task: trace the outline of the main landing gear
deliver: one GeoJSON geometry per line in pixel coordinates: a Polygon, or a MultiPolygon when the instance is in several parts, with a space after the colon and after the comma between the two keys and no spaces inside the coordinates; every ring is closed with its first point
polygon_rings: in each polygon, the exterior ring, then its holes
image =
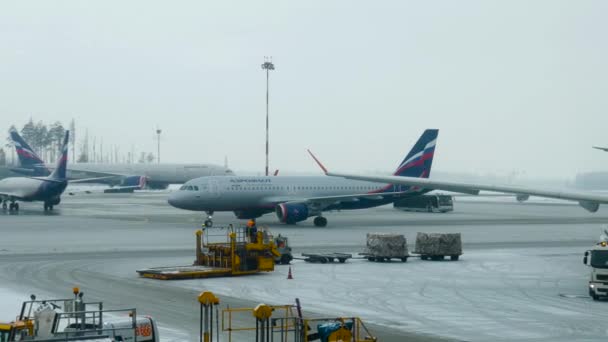
{"type": "Polygon", "coordinates": [[[318,227],[325,227],[327,224],[327,220],[325,217],[321,216],[317,216],[313,221],[314,225],[318,227]]]}
{"type": "Polygon", "coordinates": [[[53,204],[52,204],[48,202],[44,202],[44,211],[52,211],[53,209],[53,204]]]}
{"type": "Polygon", "coordinates": [[[7,205],[8,200],[6,200],[2,202],[2,209],[5,210],[8,208],[9,211],[19,211],[19,204],[16,202],[11,202],[7,205]]]}
{"type": "Polygon", "coordinates": [[[204,221],[203,225],[208,228],[213,226],[212,215],[213,215],[213,211],[207,211],[207,219],[204,221]]]}

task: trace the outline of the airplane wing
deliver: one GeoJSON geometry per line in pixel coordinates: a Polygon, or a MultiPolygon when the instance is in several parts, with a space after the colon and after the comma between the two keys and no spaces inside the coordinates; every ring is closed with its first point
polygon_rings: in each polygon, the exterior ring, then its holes
{"type": "Polygon", "coordinates": [[[608,148],[606,147],[591,146],[593,147],[593,148],[604,151],[608,152],[608,148]]]}
{"type": "Polygon", "coordinates": [[[482,190],[515,194],[516,195],[525,195],[567,200],[578,201],[582,207],[591,212],[595,212],[599,209],[599,205],[603,203],[608,203],[608,195],[598,194],[585,191],[558,190],[542,189],[530,187],[503,185],[494,185],[471,183],[464,183],[443,181],[430,179],[396,176],[369,176],[357,174],[326,172],[326,175],[331,176],[357,180],[414,186],[427,189],[431,189],[462,192],[471,190],[476,191],[482,190]]]}
{"type": "Polygon", "coordinates": [[[608,203],[608,195],[594,193],[586,191],[556,190],[529,187],[505,185],[495,185],[434,180],[429,178],[420,178],[400,176],[372,176],[357,174],[341,173],[331,172],[309,151],[308,151],[312,157],[327,176],[340,177],[348,179],[394,184],[408,185],[408,186],[431,190],[442,190],[446,191],[478,193],[480,190],[515,194],[521,198],[528,196],[534,196],[576,201],[578,201],[579,205],[590,212],[595,212],[599,209],[599,205],[608,203]]]}
{"type": "Polygon", "coordinates": [[[271,202],[276,204],[283,203],[299,203],[312,205],[321,210],[333,204],[337,204],[341,202],[354,202],[364,198],[374,200],[380,200],[387,196],[401,195],[408,194],[408,192],[386,192],[384,193],[374,193],[354,194],[335,196],[307,197],[298,198],[290,197],[274,197],[266,198],[264,202],[271,202]]]}

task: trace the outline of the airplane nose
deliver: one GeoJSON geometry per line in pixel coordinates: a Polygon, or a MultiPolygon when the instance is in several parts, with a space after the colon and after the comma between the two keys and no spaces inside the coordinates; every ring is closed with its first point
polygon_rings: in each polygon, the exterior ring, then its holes
{"type": "Polygon", "coordinates": [[[170,195],[168,199],[168,203],[172,206],[177,208],[181,208],[180,203],[181,201],[174,195],[170,195]]]}

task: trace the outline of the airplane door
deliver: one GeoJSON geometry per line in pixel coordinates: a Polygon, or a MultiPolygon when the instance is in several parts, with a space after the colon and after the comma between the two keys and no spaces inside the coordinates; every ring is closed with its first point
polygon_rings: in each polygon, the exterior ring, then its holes
{"type": "Polygon", "coordinates": [[[212,197],[217,198],[219,198],[220,197],[220,193],[219,184],[217,180],[209,180],[209,191],[212,197]]]}

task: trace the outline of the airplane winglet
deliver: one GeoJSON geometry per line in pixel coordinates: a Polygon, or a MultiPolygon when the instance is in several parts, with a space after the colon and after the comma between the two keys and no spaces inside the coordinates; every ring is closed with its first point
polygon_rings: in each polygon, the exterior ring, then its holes
{"type": "Polygon", "coordinates": [[[323,171],[326,174],[328,174],[328,170],[325,167],[316,157],[311,151],[307,149],[308,152],[315,161],[323,171]]]}

